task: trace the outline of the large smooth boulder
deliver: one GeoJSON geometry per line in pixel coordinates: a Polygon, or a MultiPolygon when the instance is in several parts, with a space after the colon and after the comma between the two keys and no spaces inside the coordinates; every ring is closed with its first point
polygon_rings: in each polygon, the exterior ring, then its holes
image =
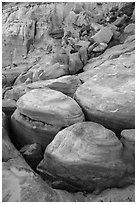
{"type": "Polygon", "coordinates": [[[83,191],[87,191],[91,192],[94,191],[99,192],[104,189],[108,187],[119,187],[131,182],[133,182],[128,173],[133,173],[133,169],[129,171],[126,165],[122,160],[123,148],[122,144],[113,132],[105,128],[101,125],[96,123],[90,122],[84,122],[75,124],[61,131],[56,135],[54,139],[48,146],[45,151],[44,158],[38,166],[38,171],[47,174],[52,175],[69,183],[74,185],[83,191]]]}
{"type": "Polygon", "coordinates": [[[81,109],[75,100],[67,96],[60,92],[46,88],[44,89],[38,89],[32,90],[21,97],[17,102],[17,109],[14,113],[11,118],[11,122],[15,140],[18,141],[19,144],[24,146],[25,144],[38,143],[45,147],[48,145],[60,129],[73,124],[84,120],[84,115],[81,109]]]}
{"type": "Polygon", "coordinates": [[[75,98],[82,108],[85,114],[85,116],[87,120],[99,123],[110,129],[120,133],[123,129],[131,129],[135,128],[135,88],[134,71],[130,70],[129,74],[125,73],[105,75],[105,72],[102,78],[100,75],[96,75],[93,79],[93,77],[88,80],[78,88],[75,94],[75,98]]]}

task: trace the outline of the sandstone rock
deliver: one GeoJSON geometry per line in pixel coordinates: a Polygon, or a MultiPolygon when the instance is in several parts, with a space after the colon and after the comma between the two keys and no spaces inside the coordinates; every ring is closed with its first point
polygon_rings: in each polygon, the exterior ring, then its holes
{"type": "Polygon", "coordinates": [[[98,43],[107,43],[105,44],[109,43],[109,42],[111,39],[113,35],[113,33],[109,27],[105,27],[103,28],[93,36],[92,35],[92,39],[93,39],[98,43]]]}
{"type": "Polygon", "coordinates": [[[113,26],[114,25],[118,27],[121,27],[125,24],[128,17],[126,17],[128,16],[124,14],[122,17],[118,17],[116,20],[116,21],[113,22],[113,26]]]}
{"type": "Polygon", "coordinates": [[[8,130],[7,132],[8,127],[6,115],[2,112],[2,161],[5,162],[9,160],[10,159],[18,157],[20,155],[18,151],[15,148],[10,139],[8,135],[8,130]]]}
{"type": "Polygon", "coordinates": [[[122,186],[128,183],[132,183],[132,179],[128,174],[128,170],[126,166],[122,160],[122,155],[123,149],[122,144],[115,135],[112,131],[106,129],[99,124],[90,122],[84,122],[75,124],[59,132],[54,139],[48,146],[45,151],[44,158],[38,166],[38,171],[40,171],[54,176],[58,178],[61,178],[71,184],[75,185],[81,189],[91,192],[96,190],[96,193],[108,187],[122,186]]]}
{"type": "Polygon", "coordinates": [[[120,139],[123,144],[124,152],[124,158],[126,162],[130,163],[130,165],[135,166],[135,130],[133,129],[129,130],[123,130],[121,133],[121,137],[122,135],[121,139],[120,139]]]}
{"type": "Polygon", "coordinates": [[[89,194],[86,196],[84,201],[87,202],[92,202],[90,201],[95,202],[134,202],[135,200],[135,187],[134,185],[131,185],[127,186],[123,188],[115,188],[107,189],[102,192],[98,195],[89,194]]]}
{"type": "Polygon", "coordinates": [[[91,61],[82,69],[86,70],[82,73],[81,73],[78,75],[81,81],[82,80],[84,82],[91,78],[94,80],[98,79],[98,80],[103,78],[106,77],[106,78],[112,76],[110,77],[118,76],[124,73],[126,76],[130,75],[134,76],[135,60],[135,56],[134,52],[135,51],[123,54],[122,54],[117,58],[112,59],[108,59],[106,60],[98,58],[98,60],[94,60],[95,58],[91,61]]]}
{"type": "Polygon", "coordinates": [[[52,141],[54,137],[58,132],[61,128],[59,126],[55,125],[54,126],[50,124],[39,121],[33,120],[20,113],[17,109],[13,114],[11,118],[11,122],[12,128],[14,142],[15,140],[17,145],[20,148],[28,144],[37,143],[41,145],[44,148],[52,141]]]}
{"type": "Polygon", "coordinates": [[[54,190],[47,185],[46,182],[41,179],[38,174],[34,173],[34,172],[23,159],[22,157],[18,157],[15,159],[10,160],[7,162],[3,162],[2,177],[2,198],[3,202],[69,202],[76,201],[76,198],[72,195],[64,191],[58,191],[54,190]]]}
{"type": "Polygon", "coordinates": [[[79,52],[75,52],[77,53],[70,54],[69,58],[70,56],[69,61],[69,73],[71,74],[75,74],[80,70],[83,68],[83,64],[81,60],[80,59],[79,52]]]}
{"type": "Polygon", "coordinates": [[[125,33],[132,35],[135,35],[135,24],[133,23],[131,24],[129,24],[129,25],[125,27],[124,32],[125,33]]]}
{"type": "MultiPolygon", "coordinates": [[[[44,80],[46,81],[40,81],[27,85],[27,91],[34,89],[44,88],[48,87],[48,88],[56,90],[61,92],[69,96],[73,97],[74,94],[77,89],[81,84],[81,83],[77,76],[71,75],[66,75],[68,76],[63,76],[56,79],[44,80]]],[[[5,98],[6,96],[6,95],[9,93],[5,94],[5,98]]],[[[8,92],[10,92],[9,90],[8,92]]]]}
{"type": "Polygon", "coordinates": [[[68,65],[61,65],[58,63],[55,64],[50,66],[48,66],[43,70],[45,71],[41,73],[38,78],[41,80],[45,80],[58,78],[58,77],[69,74],[68,69],[68,65]]]}
{"type": "Polygon", "coordinates": [[[15,141],[21,146],[28,144],[37,143],[41,144],[45,148],[49,144],[60,129],[80,121],[84,121],[84,115],[77,103],[71,98],[67,96],[60,92],[54,90],[48,89],[37,89],[29,92],[22,96],[17,102],[17,109],[14,113],[11,118],[11,122],[15,141]]]}
{"type": "Polygon", "coordinates": [[[42,89],[38,90],[33,90],[27,93],[20,98],[17,102],[17,106],[19,111],[23,114],[31,118],[31,119],[40,121],[53,125],[58,125],[63,127],[68,126],[77,122],[82,121],[84,120],[84,116],[78,104],[71,98],[67,96],[66,96],[62,93],[54,90],[48,89],[42,89]]]}
{"type": "Polygon", "coordinates": [[[24,158],[31,168],[35,170],[37,166],[42,159],[43,157],[43,153],[42,146],[36,143],[32,144],[27,145],[20,149],[20,152],[24,158]]]}
{"type": "Polygon", "coordinates": [[[73,95],[77,89],[81,84],[81,83],[77,76],[67,75],[69,76],[66,76],[60,77],[56,79],[44,80],[40,80],[36,82],[34,82],[30,84],[23,84],[15,86],[14,86],[9,90],[5,91],[4,95],[4,99],[11,99],[16,101],[23,95],[29,91],[33,89],[47,88],[45,87],[47,87],[61,92],[69,96],[73,97],[73,95]]]}
{"type": "Polygon", "coordinates": [[[33,72],[31,71],[27,71],[29,72],[24,72],[20,74],[17,78],[14,83],[14,85],[18,85],[24,83],[25,83],[25,82],[28,78],[32,80],[33,74],[33,72]]]}
{"type": "Polygon", "coordinates": [[[78,88],[75,94],[75,98],[82,108],[85,114],[87,120],[94,121],[92,122],[97,122],[112,130],[117,131],[121,131],[124,129],[133,129],[135,126],[135,110],[134,79],[134,70],[132,73],[130,70],[130,76],[128,73],[126,74],[123,73],[114,75],[103,75],[104,77],[95,76],[94,80],[91,78],[88,80],[78,88]]]}
{"type": "Polygon", "coordinates": [[[12,86],[15,80],[20,74],[22,71],[23,70],[20,70],[17,68],[13,69],[5,70],[3,68],[2,73],[2,74],[4,77],[3,83],[2,86],[12,86]]]}
{"type": "Polygon", "coordinates": [[[105,43],[100,43],[98,46],[93,49],[93,52],[101,52],[103,51],[107,48],[107,44],[105,43]]]}
{"type": "Polygon", "coordinates": [[[87,48],[83,47],[82,46],[79,50],[80,61],[81,60],[84,66],[85,64],[86,66],[87,60],[88,62],[88,57],[87,48]]]}
{"type": "Polygon", "coordinates": [[[6,91],[4,95],[4,99],[10,99],[16,101],[23,95],[27,92],[27,86],[24,84],[20,84],[22,85],[13,86],[12,89],[6,91]]]}
{"type": "Polygon", "coordinates": [[[11,116],[15,110],[16,108],[16,102],[14,100],[10,99],[3,99],[2,102],[2,110],[7,116],[11,116]]]}

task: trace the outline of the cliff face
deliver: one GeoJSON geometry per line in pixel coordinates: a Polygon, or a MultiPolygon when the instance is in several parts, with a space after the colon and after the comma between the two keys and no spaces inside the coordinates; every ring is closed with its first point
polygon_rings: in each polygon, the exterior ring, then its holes
{"type": "Polygon", "coordinates": [[[37,48],[42,48],[46,50],[51,48],[57,43],[53,40],[52,35],[48,34],[58,34],[63,35],[63,29],[65,28],[73,22],[76,17],[77,19],[77,25],[81,26],[82,23],[86,24],[88,20],[91,23],[95,22],[99,22],[103,19],[105,14],[110,7],[117,5],[120,7],[125,3],[103,3],[102,5],[95,3],[70,3],[7,3],[3,4],[3,16],[2,39],[2,48],[3,57],[2,66],[6,67],[13,64],[19,64],[23,61],[23,57],[27,55],[30,50],[32,51],[37,48]],[[88,17],[83,12],[83,16],[78,14],[82,11],[88,11],[88,17]],[[69,12],[73,10],[73,13],[69,12]]]}

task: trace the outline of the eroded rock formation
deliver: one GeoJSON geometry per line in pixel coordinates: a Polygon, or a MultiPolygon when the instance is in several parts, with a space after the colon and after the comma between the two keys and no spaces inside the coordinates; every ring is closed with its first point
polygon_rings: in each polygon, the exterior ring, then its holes
{"type": "Polygon", "coordinates": [[[4,202],[29,202],[99,202],[103,201],[112,202],[119,202],[134,201],[135,149],[135,50],[135,2],[67,2],[52,3],[48,2],[16,2],[8,3],[4,2],[2,8],[2,59],[2,106],[3,114],[2,135],[3,187],[2,196],[4,202]]]}

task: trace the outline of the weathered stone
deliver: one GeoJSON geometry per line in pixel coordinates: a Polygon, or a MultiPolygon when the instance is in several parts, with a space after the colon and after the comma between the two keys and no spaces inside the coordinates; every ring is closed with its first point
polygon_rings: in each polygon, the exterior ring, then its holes
{"type": "Polygon", "coordinates": [[[107,47],[107,44],[105,43],[101,43],[93,49],[93,52],[100,52],[104,51],[107,47]]]}
{"type": "Polygon", "coordinates": [[[16,102],[14,100],[10,99],[3,99],[2,102],[2,110],[7,116],[11,116],[15,110],[16,108],[16,102]]]}
{"type": "Polygon", "coordinates": [[[130,129],[128,130],[123,130],[121,133],[121,137],[122,135],[121,139],[120,139],[123,144],[124,152],[124,157],[125,161],[134,167],[135,167],[135,131],[134,129],[130,129]]]}
{"type": "Polygon", "coordinates": [[[32,169],[36,169],[37,165],[39,164],[43,157],[43,150],[41,145],[36,143],[32,144],[29,144],[20,149],[20,152],[26,161],[32,169]]]}
{"type": "Polygon", "coordinates": [[[69,73],[71,74],[75,74],[83,68],[83,64],[81,60],[80,61],[80,57],[79,52],[75,52],[77,53],[70,54],[69,57],[70,57],[69,60],[69,73]]]}
{"type": "Polygon", "coordinates": [[[82,47],[79,49],[79,54],[81,62],[82,60],[83,65],[87,65],[86,64],[88,60],[88,56],[87,49],[86,47],[82,47]]]}
{"type": "Polygon", "coordinates": [[[74,94],[77,89],[81,84],[81,83],[77,76],[71,75],[66,75],[68,76],[63,76],[56,79],[52,79],[43,81],[40,81],[27,85],[27,91],[34,89],[45,88],[47,87],[51,89],[59,91],[69,96],[73,97],[74,94]]]}
{"type": "Polygon", "coordinates": [[[20,84],[22,85],[14,86],[9,90],[6,91],[4,95],[4,99],[10,99],[16,101],[23,95],[27,92],[27,86],[24,84],[20,84]]]}
{"type": "Polygon", "coordinates": [[[133,23],[131,24],[129,24],[129,25],[125,27],[124,32],[125,33],[132,35],[135,35],[135,24],[133,23]]]}
{"type": "Polygon", "coordinates": [[[67,76],[60,77],[56,79],[44,80],[40,80],[36,82],[34,82],[30,84],[23,84],[15,86],[14,86],[9,90],[5,91],[4,95],[4,99],[11,99],[16,101],[23,95],[29,91],[33,89],[47,88],[45,87],[47,87],[61,92],[69,96],[73,97],[73,95],[77,89],[81,84],[81,83],[78,77],[76,76],[69,75],[67,76]]]}
{"type": "Polygon", "coordinates": [[[87,120],[100,123],[106,127],[115,131],[121,131],[124,129],[133,129],[135,126],[135,96],[134,91],[135,87],[134,83],[134,70],[129,72],[131,74],[125,73],[118,74],[106,75],[104,73],[103,77],[95,75],[95,77],[93,77],[88,80],[78,88],[75,94],[75,98],[82,108],[85,114],[87,120]]]}
{"type": "Polygon", "coordinates": [[[92,39],[93,39],[98,43],[107,43],[105,44],[109,43],[109,42],[111,39],[113,35],[113,33],[109,27],[105,27],[103,28],[93,36],[92,35],[92,39]]]}
{"type": "Polygon", "coordinates": [[[3,202],[69,202],[76,201],[76,198],[72,195],[68,193],[65,191],[60,191],[54,190],[47,185],[46,182],[41,179],[38,174],[34,173],[34,172],[23,159],[22,157],[18,157],[15,159],[13,159],[6,162],[3,162],[2,177],[2,198],[3,202]]]}
{"type": "Polygon", "coordinates": [[[95,58],[87,64],[84,68],[85,72],[81,73],[78,75],[80,79],[84,82],[91,78],[92,78],[93,81],[97,79],[101,79],[105,77],[107,77],[105,78],[112,76],[110,77],[118,76],[124,73],[124,74],[128,76],[129,75],[133,75],[134,77],[135,60],[135,56],[134,51],[132,52],[126,53],[122,55],[122,53],[118,58],[103,60],[105,59],[99,59],[98,57],[98,60],[94,60],[95,58]]]}
{"type": "Polygon", "coordinates": [[[124,14],[122,17],[118,17],[116,20],[116,21],[113,22],[113,26],[114,25],[118,27],[122,27],[125,23],[128,17],[126,17],[128,16],[124,14]]]}
{"type": "Polygon", "coordinates": [[[84,122],[75,124],[59,132],[54,139],[48,146],[45,151],[44,158],[38,166],[38,171],[52,175],[55,177],[60,178],[71,184],[75,185],[83,191],[85,190],[90,192],[95,191],[97,193],[108,187],[122,186],[128,183],[133,183],[134,179],[128,175],[133,174],[133,170],[128,170],[122,159],[123,148],[121,143],[113,132],[105,128],[99,124],[90,122],[84,122]]]}
{"type": "Polygon", "coordinates": [[[84,120],[84,116],[79,106],[76,102],[76,101],[60,92],[54,90],[48,89],[42,89],[38,90],[33,90],[27,93],[21,97],[20,98],[17,102],[17,107],[20,112],[21,113],[31,118],[31,119],[40,121],[53,125],[58,125],[62,127],[68,126],[77,122],[82,121],[84,120]]]}
{"type": "Polygon", "coordinates": [[[50,124],[41,122],[42,121],[31,120],[31,118],[27,117],[19,112],[17,109],[13,114],[11,118],[11,122],[13,135],[13,138],[18,146],[20,148],[28,144],[37,143],[41,145],[44,148],[50,143],[61,128],[60,126],[54,125],[54,126],[50,124]]]}
{"type": "Polygon", "coordinates": [[[14,133],[14,139],[20,146],[24,146],[24,145],[33,143],[37,143],[41,144],[45,148],[49,144],[60,129],[80,121],[84,121],[84,115],[81,109],[77,103],[71,98],[67,96],[60,92],[53,90],[44,88],[46,89],[36,89],[29,92],[22,96],[17,102],[17,109],[12,116],[11,119],[12,128],[14,133]]]}
{"type": "Polygon", "coordinates": [[[2,161],[5,162],[9,160],[10,159],[12,159],[18,157],[20,155],[18,151],[15,148],[10,139],[8,135],[8,127],[6,115],[2,112],[2,161]]]}
{"type": "Polygon", "coordinates": [[[62,65],[58,63],[55,64],[50,66],[47,66],[44,70],[39,76],[38,78],[41,80],[55,79],[56,78],[69,74],[68,69],[68,65],[62,65]]]}

